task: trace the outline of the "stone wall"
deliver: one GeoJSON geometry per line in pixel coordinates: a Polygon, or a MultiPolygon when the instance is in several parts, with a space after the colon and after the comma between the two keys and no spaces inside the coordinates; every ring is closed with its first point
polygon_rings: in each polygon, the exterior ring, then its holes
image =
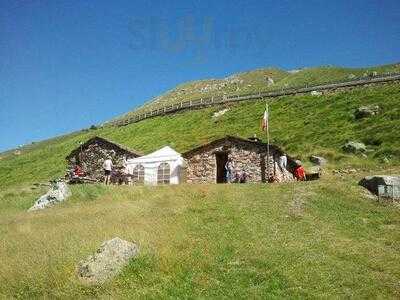
{"type": "Polygon", "coordinates": [[[186,156],[187,166],[186,175],[188,183],[215,183],[217,178],[217,173],[216,152],[227,152],[230,159],[232,157],[236,171],[243,170],[248,174],[247,182],[266,182],[270,176],[274,176],[279,181],[289,181],[293,179],[292,174],[286,170],[281,170],[277,163],[279,155],[275,148],[270,148],[270,157],[269,172],[267,172],[267,152],[266,147],[257,143],[247,142],[242,142],[226,140],[217,145],[211,145],[186,156]]]}
{"type": "Polygon", "coordinates": [[[112,143],[99,140],[96,140],[89,144],[83,146],[76,151],[72,156],[67,158],[68,164],[70,169],[74,167],[76,163],[81,166],[85,175],[93,179],[100,181],[104,181],[104,172],[102,167],[104,160],[108,157],[110,157],[115,167],[114,168],[122,167],[123,158],[125,157],[127,159],[134,158],[138,156],[126,150],[120,148],[119,146],[112,143]]]}

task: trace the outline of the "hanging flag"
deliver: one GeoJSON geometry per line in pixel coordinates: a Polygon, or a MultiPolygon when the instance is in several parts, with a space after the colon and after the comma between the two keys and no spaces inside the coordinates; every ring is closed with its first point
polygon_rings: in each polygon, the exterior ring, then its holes
{"type": "Polygon", "coordinates": [[[268,125],[269,120],[269,116],[268,105],[266,105],[266,106],[263,117],[262,122],[262,126],[261,126],[263,131],[267,131],[268,129],[269,123],[268,125]]]}

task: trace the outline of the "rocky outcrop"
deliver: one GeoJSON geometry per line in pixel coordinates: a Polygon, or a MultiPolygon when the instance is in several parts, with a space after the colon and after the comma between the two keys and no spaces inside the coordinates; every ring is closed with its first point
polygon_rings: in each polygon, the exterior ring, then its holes
{"type": "Polygon", "coordinates": [[[309,93],[313,96],[321,96],[323,93],[319,91],[312,91],[309,93]]]}
{"type": "Polygon", "coordinates": [[[400,199],[400,175],[393,176],[381,175],[374,175],[372,176],[368,176],[362,179],[359,184],[367,189],[374,194],[380,197],[391,198],[396,199],[400,199]]]}
{"type": "Polygon", "coordinates": [[[270,86],[274,85],[274,81],[272,77],[267,76],[266,79],[267,82],[267,86],[270,86]]]}
{"type": "Polygon", "coordinates": [[[307,181],[316,180],[320,179],[322,174],[322,170],[320,166],[313,166],[315,167],[307,168],[306,173],[306,179],[307,181]]]}
{"type": "Polygon", "coordinates": [[[220,117],[225,114],[225,113],[229,111],[229,109],[227,108],[225,109],[224,109],[214,113],[212,117],[215,119],[220,117]]]}
{"type": "Polygon", "coordinates": [[[356,110],[354,113],[355,118],[358,119],[369,117],[376,115],[379,113],[379,106],[375,105],[371,105],[367,106],[362,106],[356,109],[356,110]]]}
{"type": "Polygon", "coordinates": [[[91,285],[101,284],[117,275],[122,269],[122,268],[128,264],[129,260],[137,256],[139,252],[139,248],[137,244],[115,237],[113,239],[103,242],[98,250],[86,259],[78,263],[77,272],[78,279],[84,284],[91,285]]]}
{"type": "Polygon", "coordinates": [[[28,211],[32,211],[44,209],[48,207],[52,206],[60,202],[62,202],[66,200],[71,194],[70,190],[67,184],[63,181],[54,181],[56,182],[52,182],[51,186],[48,192],[44,195],[40,197],[28,211]]]}
{"type": "Polygon", "coordinates": [[[309,157],[311,158],[309,158],[311,162],[317,165],[321,166],[326,164],[327,162],[327,160],[325,158],[313,155],[311,156],[309,157]]]}
{"type": "Polygon", "coordinates": [[[366,145],[360,142],[349,141],[344,145],[342,147],[343,151],[347,153],[364,153],[366,150],[366,145]]]}

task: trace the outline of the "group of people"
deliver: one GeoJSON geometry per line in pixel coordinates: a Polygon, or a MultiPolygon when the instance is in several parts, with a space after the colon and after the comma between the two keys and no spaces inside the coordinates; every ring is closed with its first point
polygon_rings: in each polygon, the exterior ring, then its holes
{"type": "MultiPolygon", "coordinates": [[[[293,170],[293,174],[294,178],[298,181],[305,181],[306,179],[305,169],[304,168],[299,160],[297,160],[293,163],[295,163],[293,170]]],[[[281,154],[279,157],[278,163],[281,170],[283,173],[286,169],[287,171],[287,156],[283,153],[281,153],[281,154]]]]}
{"type": "MultiPolygon", "coordinates": [[[[126,159],[124,158],[121,166],[115,166],[112,161],[110,156],[103,161],[102,166],[104,178],[104,184],[109,185],[112,183],[127,184],[131,184],[131,176],[130,176],[127,168],[126,159]]],[[[94,181],[94,179],[90,179],[90,174],[86,174],[80,164],[76,163],[73,168],[69,170],[67,174],[69,178],[70,183],[80,183],[88,181],[94,181]]]]}
{"type": "Polygon", "coordinates": [[[131,185],[132,183],[132,178],[129,173],[127,165],[127,162],[125,157],[123,157],[122,166],[115,167],[110,157],[109,157],[103,162],[104,178],[104,185],[108,185],[112,183],[112,179],[114,179],[114,183],[131,185]]]}
{"type": "Polygon", "coordinates": [[[242,169],[243,170],[238,170],[236,169],[232,158],[228,158],[228,159],[224,167],[225,171],[225,179],[227,183],[246,183],[247,179],[247,173],[242,169]]]}
{"type": "Polygon", "coordinates": [[[71,183],[80,183],[85,176],[85,174],[80,165],[78,164],[76,164],[73,168],[68,171],[68,179],[67,177],[65,178],[70,180],[68,181],[71,183]]]}
{"type": "MultiPolygon", "coordinates": [[[[102,164],[104,175],[104,184],[108,185],[112,183],[112,179],[117,183],[130,185],[132,180],[127,167],[126,159],[124,157],[121,167],[115,167],[110,157],[107,157],[102,164]]],[[[237,169],[232,158],[230,156],[224,166],[225,176],[225,181],[228,183],[246,183],[248,178],[247,172],[243,169],[237,169]]],[[[292,171],[294,178],[298,181],[302,181],[306,180],[306,176],[304,168],[301,163],[302,162],[296,160],[295,165],[292,171]]],[[[71,180],[78,181],[85,176],[85,175],[81,167],[77,164],[72,171],[71,169],[69,175],[71,180]]],[[[278,165],[282,172],[283,173],[288,172],[288,165],[287,156],[283,153],[279,156],[278,165]]],[[[267,182],[274,182],[279,181],[274,176],[270,176],[267,182]]]]}
{"type": "MultiPolygon", "coordinates": [[[[229,157],[224,167],[225,171],[225,178],[227,183],[245,183],[248,176],[245,170],[237,170],[234,163],[233,158],[229,157]]],[[[293,169],[293,174],[294,178],[298,181],[306,181],[306,175],[305,170],[300,161],[296,160],[295,165],[293,169]]],[[[279,157],[278,163],[279,169],[280,167],[282,173],[287,172],[288,168],[287,164],[288,164],[286,155],[282,153],[279,157]]],[[[268,178],[268,182],[276,182],[277,180],[273,175],[268,178]]]]}

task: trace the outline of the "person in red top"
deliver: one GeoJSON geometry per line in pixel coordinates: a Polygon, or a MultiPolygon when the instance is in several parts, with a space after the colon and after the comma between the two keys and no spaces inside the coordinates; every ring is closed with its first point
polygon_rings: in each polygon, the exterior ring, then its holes
{"type": "Polygon", "coordinates": [[[80,166],[78,165],[76,165],[74,169],[74,176],[77,177],[81,177],[83,176],[83,172],[80,166]]]}
{"type": "Polygon", "coordinates": [[[299,181],[303,181],[307,178],[306,177],[304,168],[299,162],[295,168],[294,173],[295,178],[299,181]]]}

